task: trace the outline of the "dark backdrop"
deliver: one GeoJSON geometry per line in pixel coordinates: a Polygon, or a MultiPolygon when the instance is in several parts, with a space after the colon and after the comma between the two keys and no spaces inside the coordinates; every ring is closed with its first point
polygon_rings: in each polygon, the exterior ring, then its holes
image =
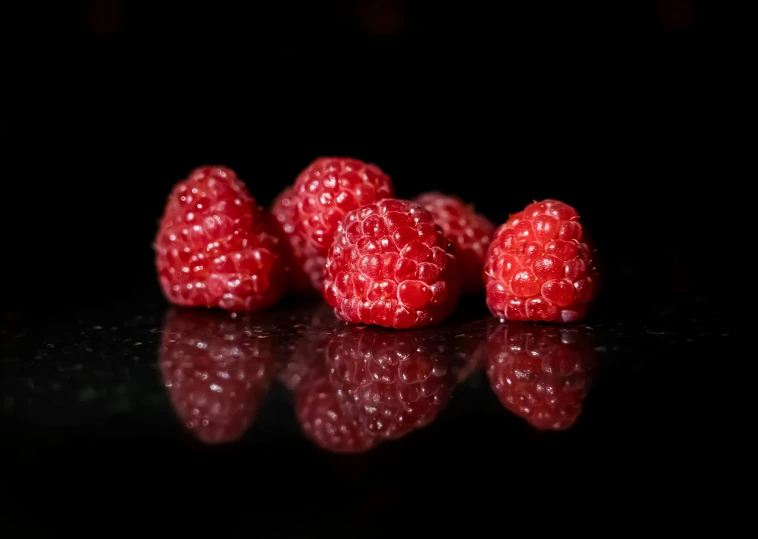
{"type": "Polygon", "coordinates": [[[536,3],[326,2],[275,2],[236,7],[222,3],[163,4],[123,1],[4,5],[7,102],[1,127],[7,171],[3,181],[5,300],[13,309],[32,310],[161,300],[153,271],[151,243],[165,199],[172,185],[198,164],[224,164],[234,168],[264,206],[318,155],[348,155],[377,163],[392,176],[399,196],[408,197],[429,189],[448,191],[470,201],[498,223],[534,199],[559,198],[577,207],[606,256],[611,276],[607,303],[623,310],[679,295],[722,294],[731,290],[722,263],[734,236],[733,208],[741,202],[735,184],[747,176],[739,164],[748,147],[738,135],[742,127],[741,41],[744,15],[721,4],[675,0],[640,2],[536,3]]]}

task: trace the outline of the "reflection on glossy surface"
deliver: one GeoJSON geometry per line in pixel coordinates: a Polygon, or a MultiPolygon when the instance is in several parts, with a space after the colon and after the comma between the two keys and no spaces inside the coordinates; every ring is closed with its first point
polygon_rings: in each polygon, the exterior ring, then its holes
{"type": "Polygon", "coordinates": [[[333,308],[325,303],[317,303],[300,308],[294,326],[296,334],[290,341],[290,351],[284,353],[280,360],[284,360],[276,377],[290,390],[294,390],[305,377],[313,378],[316,374],[312,369],[323,362],[324,348],[330,337],[337,328],[341,328],[345,324],[335,317],[333,308]]]}
{"type": "Polygon", "coordinates": [[[201,441],[208,444],[226,443],[239,439],[253,422],[270,382],[272,371],[273,349],[271,336],[248,323],[243,315],[235,317],[229,313],[197,310],[172,310],[164,322],[162,341],[159,354],[160,371],[176,412],[186,427],[201,441]]]}
{"type": "Polygon", "coordinates": [[[493,325],[487,341],[488,376],[492,387],[503,405],[509,410],[525,419],[536,428],[544,430],[561,430],[569,428],[575,423],[581,412],[582,404],[590,385],[592,371],[595,365],[595,353],[591,336],[584,327],[562,327],[510,322],[493,325]]]}
{"type": "Polygon", "coordinates": [[[435,342],[433,331],[416,333],[381,331],[360,327],[350,327],[335,335],[326,346],[326,361],[331,380],[344,407],[364,430],[376,437],[386,439],[398,438],[431,422],[446,403],[456,378],[450,355],[450,348],[445,342],[435,342]]]}
{"type": "Polygon", "coordinates": [[[451,391],[463,373],[472,371],[466,361],[457,354],[448,332],[436,330],[401,332],[343,324],[336,329],[315,339],[312,335],[304,337],[304,346],[297,348],[285,370],[287,376],[284,381],[295,392],[295,407],[303,432],[317,445],[332,452],[364,452],[387,440],[399,438],[433,421],[448,401],[451,391]],[[303,353],[305,348],[313,353],[303,353]]]}
{"type": "Polygon", "coordinates": [[[376,440],[362,432],[354,423],[351,417],[344,414],[337,397],[337,392],[330,381],[324,358],[325,348],[334,332],[345,325],[334,316],[333,309],[324,303],[305,309],[303,315],[305,322],[302,333],[294,344],[290,357],[279,373],[279,380],[294,393],[294,405],[298,421],[305,435],[319,447],[335,453],[360,453],[366,451],[376,445],[376,440]]]}
{"type": "Polygon", "coordinates": [[[82,507],[137,534],[144,533],[146,517],[179,536],[195,536],[203,522],[220,539],[252,533],[256,537],[384,537],[394,535],[436,535],[453,527],[471,531],[473,513],[501,527],[547,521],[572,522],[590,506],[621,520],[640,517],[633,491],[645,491],[653,515],[669,512],[671,496],[702,503],[705,514],[712,509],[704,479],[723,475],[722,464],[741,440],[728,436],[735,406],[734,383],[709,398],[724,384],[709,384],[715,357],[745,357],[736,344],[734,321],[713,319],[713,302],[677,311],[675,305],[655,317],[600,319],[590,328],[500,324],[483,309],[475,308],[480,299],[435,330],[401,332],[360,330],[338,321],[328,307],[309,305],[299,300],[234,320],[222,312],[178,311],[167,320],[163,308],[133,314],[120,304],[114,312],[73,313],[50,321],[22,318],[0,326],[0,474],[7,500],[0,508],[0,537],[60,537],[63,529],[82,532],[82,507]],[[485,367],[488,335],[492,380],[502,386],[509,370],[532,374],[528,393],[539,396],[538,384],[559,389],[543,433],[504,407],[492,391],[484,369],[471,372],[480,356],[485,367]],[[391,404],[422,406],[427,425],[393,441],[364,427],[375,416],[344,403],[366,394],[389,395],[391,404]],[[281,382],[273,385],[258,406],[269,371],[250,377],[264,383],[243,388],[240,406],[204,389],[225,362],[229,372],[248,372],[238,364],[269,367],[268,358],[275,358],[281,382]],[[431,369],[405,369],[405,356],[384,350],[400,338],[398,349],[426,353],[431,369]],[[172,500],[184,500],[208,518],[183,518],[166,506],[172,500]],[[208,447],[195,439],[201,435],[210,441],[235,438],[252,421],[252,425],[238,442],[208,447]],[[542,496],[557,479],[577,496],[542,496]],[[597,377],[583,403],[593,351],[598,354],[597,377]],[[687,412],[707,387],[708,403],[699,414],[687,412]],[[122,518],[138,493],[141,518],[122,518]],[[357,392],[343,373],[365,373],[357,392]],[[573,422],[582,404],[582,414],[569,431],[552,432],[552,426],[573,422]],[[706,466],[696,477],[685,455],[706,466]],[[445,365],[452,367],[454,380],[469,379],[453,389],[445,365]],[[452,508],[440,513],[440,492],[452,508]],[[614,446],[613,455],[587,448],[614,446]],[[417,374],[443,371],[434,381],[417,374]],[[392,393],[383,387],[393,375],[396,379],[392,393]],[[591,499],[593,491],[608,502],[600,505],[591,499]],[[214,401],[221,414],[208,417],[214,401]],[[492,485],[507,486],[491,497],[492,485]],[[200,398],[219,399],[200,406],[200,398]],[[395,370],[380,365],[383,356],[395,370]]]}
{"type": "Polygon", "coordinates": [[[322,357],[309,366],[307,375],[302,378],[300,384],[294,389],[296,414],[305,435],[317,445],[322,448],[335,453],[360,453],[368,450],[378,444],[379,439],[367,433],[343,407],[336,388],[332,385],[322,357]]]}

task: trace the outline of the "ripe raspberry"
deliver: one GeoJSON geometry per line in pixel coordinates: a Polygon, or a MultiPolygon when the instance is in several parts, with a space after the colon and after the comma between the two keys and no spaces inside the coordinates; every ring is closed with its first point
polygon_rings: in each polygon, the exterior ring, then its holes
{"type": "Polygon", "coordinates": [[[455,384],[458,370],[454,368],[451,348],[433,340],[427,332],[389,332],[363,327],[349,327],[332,338],[326,348],[326,365],[344,411],[355,420],[366,433],[381,439],[396,439],[430,423],[445,405],[455,384]]]}
{"type": "Polygon", "coordinates": [[[413,201],[423,206],[432,213],[436,224],[441,227],[446,237],[454,244],[462,280],[462,288],[464,293],[475,293],[484,289],[483,274],[484,259],[495,229],[494,225],[484,216],[474,211],[472,205],[465,205],[460,199],[437,192],[431,192],[420,195],[413,201]]]}
{"type": "Polygon", "coordinates": [[[419,205],[404,200],[387,199],[350,212],[339,226],[327,258],[324,294],[328,303],[335,308],[336,315],[349,322],[371,324],[400,329],[422,327],[441,322],[454,308],[460,293],[460,280],[453,246],[444,236],[440,228],[434,225],[432,214],[419,205]]]}
{"type": "Polygon", "coordinates": [[[554,199],[528,205],[523,211],[513,215],[496,231],[485,260],[485,280],[488,306],[493,315],[502,319],[556,322],[577,322],[584,317],[589,302],[593,299],[597,283],[593,248],[574,208],[554,199]]]}
{"type": "Polygon", "coordinates": [[[205,166],[192,171],[187,179],[177,184],[168,199],[155,242],[157,268],[162,289],[168,300],[178,305],[216,307],[237,311],[252,311],[270,306],[280,298],[284,290],[284,275],[280,258],[280,246],[269,217],[256,203],[233,171],[227,168],[205,166]]]}
{"type": "Polygon", "coordinates": [[[281,195],[281,204],[275,205],[273,211],[277,220],[285,229],[285,237],[290,243],[295,259],[302,271],[310,280],[314,289],[320,293],[322,289],[324,259],[333,241],[335,232],[346,213],[360,207],[393,196],[393,189],[389,176],[376,166],[355,159],[332,157],[323,157],[317,159],[299,174],[290,194],[281,195]],[[286,198],[290,204],[284,204],[286,198]]]}
{"type": "Polygon", "coordinates": [[[253,331],[243,317],[233,318],[227,313],[179,310],[169,313],[164,324],[162,342],[159,352],[160,369],[177,415],[197,438],[207,444],[225,443],[239,439],[252,423],[268,388],[273,371],[273,340],[253,331]]]}
{"type": "Polygon", "coordinates": [[[326,258],[318,255],[309,245],[308,241],[301,235],[296,233],[296,226],[298,221],[297,202],[293,188],[289,187],[280,193],[272,205],[271,212],[275,219],[280,235],[286,241],[282,241],[282,250],[285,262],[285,269],[288,275],[288,284],[290,292],[295,294],[308,295],[320,292],[326,258]],[[319,288],[314,288],[317,284],[319,288]]]}
{"type": "Polygon", "coordinates": [[[581,328],[529,325],[516,322],[498,324],[490,334],[487,344],[488,374],[493,390],[506,408],[526,420],[536,428],[544,430],[563,430],[573,425],[581,412],[582,402],[590,386],[592,369],[595,365],[595,353],[590,336],[581,328]]]}

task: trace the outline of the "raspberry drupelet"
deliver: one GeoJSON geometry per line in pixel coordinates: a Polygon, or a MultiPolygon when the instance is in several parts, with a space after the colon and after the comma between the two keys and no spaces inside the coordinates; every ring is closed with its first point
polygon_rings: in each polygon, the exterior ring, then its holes
{"type": "Polygon", "coordinates": [[[493,315],[501,319],[527,321],[564,322],[576,322],[584,318],[589,304],[594,298],[598,283],[594,250],[575,209],[564,203],[550,199],[530,204],[521,212],[511,215],[507,222],[497,229],[485,260],[484,275],[488,306],[493,315]]]}
{"type": "Polygon", "coordinates": [[[495,229],[495,225],[485,217],[475,211],[471,205],[467,205],[457,197],[450,196],[437,192],[429,192],[419,196],[413,201],[423,206],[432,213],[436,224],[440,226],[448,239],[454,244],[462,280],[462,289],[464,293],[475,293],[484,290],[483,271],[484,259],[495,229]]]}
{"type": "MultiPolygon", "coordinates": [[[[295,272],[294,282],[299,285],[307,278],[314,290],[321,292],[323,281],[324,259],[334,239],[334,235],[339,224],[348,212],[393,196],[391,178],[377,166],[356,159],[341,157],[321,157],[314,161],[298,175],[293,187],[280,195],[271,211],[284,232],[283,236],[290,245],[295,265],[299,266],[299,274],[295,272]]],[[[302,289],[301,285],[294,289],[302,289]]]]}
{"type": "Polygon", "coordinates": [[[371,324],[399,329],[424,327],[441,322],[456,306],[460,293],[460,277],[452,243],[447,240],[430,213],[420,205],[403,200],[386,199],[374,204],[368,205],[348,213],[338,227],[334,241],[327,257],[324,295],[327,302],[334,308],[337,316],[349,322],[371,324]]]}
{"type": "Polygon", "coordinates": [[[204,166],[191,172],[187,179],[177,184],[169,196],[155,241],[156,264],[162,289],[168,301],[181,306],[218,307],[234,311],[253,311],[273,305],[283,294],[285,282],[281,260],[279,240],[269,216],[256,202],[233,171],[225,167],[204,166]]]}

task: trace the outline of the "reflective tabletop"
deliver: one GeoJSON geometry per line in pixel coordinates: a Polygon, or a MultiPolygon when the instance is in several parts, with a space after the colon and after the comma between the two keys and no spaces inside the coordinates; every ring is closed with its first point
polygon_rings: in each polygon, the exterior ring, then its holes
{"type": "Polygon", "coordinates": [[[655,317],[593,319],[582,325],[548,325],[499,322],[472,300],[444,325],[426,330],[400,331],[343,324],[324,303],[288,304],[262,313],[233,315],[227,312],[159,307],[153,312],[130,312],[125,308],[87,312],[64,318],[34,319],[11,313],[4,315],[2,327],[2,423],[6,529],[45,537],[101,520],[124,531],[165,526],[174,531],[208,530],[271,536],[331,536],[435,533],[454,525],[471,526],[472,514],[501,525],[513,516],[570,514],[591,501],[624,513],[632,507],[618,500],[642,496],[652,508],[674,490],[677,496],[696,496],[685,453],[694,458],[709,435],[707,415],[691,408],[702,384],[701,360],[721,351],[731,338],[707,301],[660,307],[655,317]]]}

